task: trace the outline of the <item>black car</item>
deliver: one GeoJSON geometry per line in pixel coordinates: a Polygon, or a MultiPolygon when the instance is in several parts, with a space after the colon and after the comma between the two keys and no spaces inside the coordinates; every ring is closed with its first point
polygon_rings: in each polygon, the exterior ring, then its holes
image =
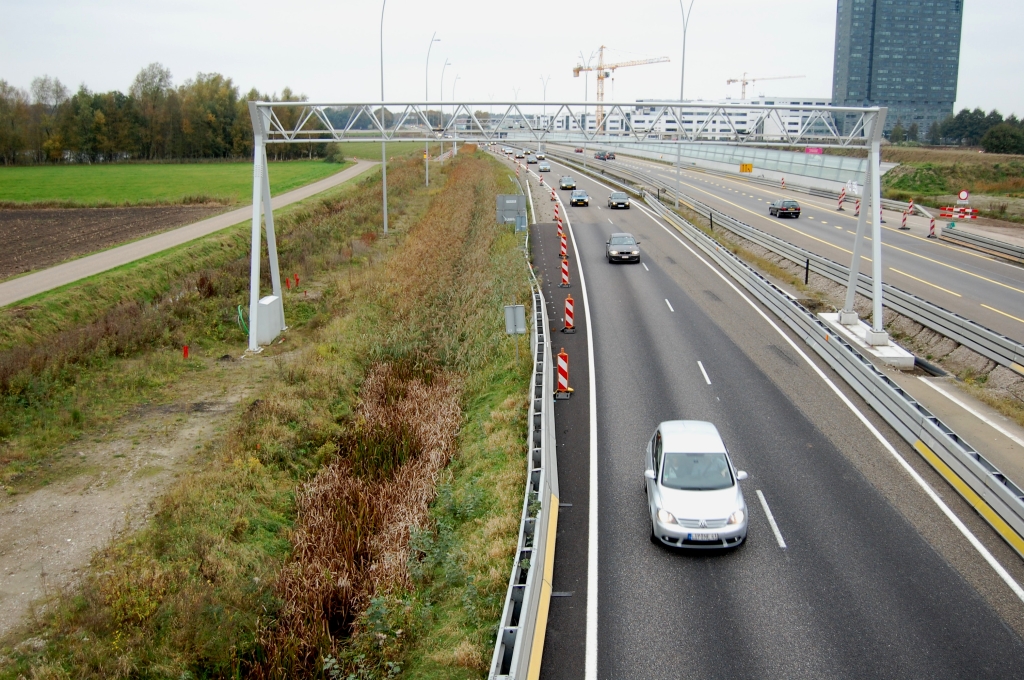
{"type": "Polygon", "coordinates": [[[616,157],[614,152],[606,152],[606,155],[605,160],[614,160],[616,157]]]}
{"type": "Polygon", "coordinates": [[[594,153],[594,158],[600,160],[607,160],[607,153],[603,151],[598,151],[594,153]]]}
{"type": "Polygon", "coordinates": [[[779,199],[769,205],[769,215],[780,217],[791,216],[795,218],[799,218],[801,209],[799,205],[796,201],[787,199],[779,199]]]}
{"type": "Polygon", "coordinates": [[[589,206],[589,196],[585,190],[573,190],[570,197],[570,206],[589,206]]]}
{"type": "Polygon", "coordinates": [[[563,190],[576,190],[576,183],[575,179],[570,176],[562,176],[559,181],[559,188],[563,190]]]}
{"type": "Polygon", "coordinates": [[[606,259],[609,263],[616,262],[640,262],[640,252],[639,248],[640,242],[635,240],[632,234],[628,233],[612,233],[606,244],[606,259]]]}
{"type": "Polygon", "coordinates": [[[607,206],[612,209],[617,208],[621,208],[630,209],[630,200],[627,194],[623,192],[614,192],[609,196],[607,206]]]}

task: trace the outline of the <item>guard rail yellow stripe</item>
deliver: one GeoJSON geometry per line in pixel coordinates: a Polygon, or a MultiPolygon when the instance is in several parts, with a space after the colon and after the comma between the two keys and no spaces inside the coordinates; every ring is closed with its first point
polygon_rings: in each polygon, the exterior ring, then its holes
{"type": "Polygon", "coordinates": [[[552,587],[554,556],[556,537],[558,507],[558,497],[551,493],[550,500],[550,506],[544,561],[545,562],[537,619],[530,654],[530,662],[527,676],[528,680],[538,680],[540,673],[552,587]]]}
{"type": "Polygon", "coordinates": [[[1024,556],[1024,539],[987,503],[958,475],[943,461],[921,440],[916,440],[915,448],[949,484],[953,486],[992,527],[1008,543],[1021,555],[1024,556]]]}

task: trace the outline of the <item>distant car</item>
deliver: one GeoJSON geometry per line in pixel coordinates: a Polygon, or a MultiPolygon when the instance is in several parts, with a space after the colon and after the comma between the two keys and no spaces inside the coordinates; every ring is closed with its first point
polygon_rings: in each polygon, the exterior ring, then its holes
{"type": "Polygon", "coordinates": [[[580,147],[578,147],[574,149],[575,153],[584,153],[584,149],[580,147]]]}
{"type": "Polygon", "coordinates": [[[516,151],[514,155],[515,159],[520,159],[525,158],[525,154],[521,151],[516,151]]]}
{"type": "Polygon", "coordinates": [[[526,157],[526,160],[527,164],[534,164],[538,163],[538,158],[534,155],[531,154],[526,157]]]}
{"type": "Polygon", "coordinates": [[[551,168],[550,164],[545,161],[541,161],[538,165],[538,172],[550,172],[551,168]]]}
{"type": "Polygon", "coordinates": [[[608,199],[607,207],[612,209],[617,208],[621,208],[630,209],[630,200],[627,194],[623,192],[613,192],[608,199]]]}
{"type": "Polygon", "coordinates": [[[538,160],[544,160],[546,159],[546,155],[542,152],[539,152],[535,154],[538,160]]]}
{"type": "Polygon", "coordinates": [[[570,206],[589,206],[590,199],[585,190],[573,190],[570,196],[570,206]]]}
{"type": "Polygon", "coordinates": [[[576,190],[576,183],[575,179],[570,176],[562,176],[559,181],[559,188],[565,190],[576,190]]]}
{"type": "Polygon", "coordinates": [[[795,218],[799,218],[801,209],[797,201],[785,199],[779,199],[769,205],[769,215],[773,215],[778,217],[791,216],[795,218]]]}
{"type": "Polygon", "coordinates": [[[690,548],[707,549],[736,547],[743,543],[747,535],[748,511],[738,482],[748,478],[746,473],[735,469],[717,428],[710,422],[686,420],[661,422],[647,446],[645,457],[645,480],[651,524],[650,540],[657,544],[690,548]]]}
{"type": "Polygon", "coordinates": [[[618,262],[626,262],[630,261],[640,263],[640,251],[639,247],[640,243],[629,233],[612,233],[606,244],[606,259],[609,263],[618,262]]]}
{"type": "Polygon", "coordinates": [[[606,160],[614,160],[616,157],[614,152],[606,152],[606,160]]]}
{"type": "Polygon", "coordinates": [[[603,151],[598,151],[594,153],[594,158],[600,160],[607,160],[607,153],[603,151]]]}

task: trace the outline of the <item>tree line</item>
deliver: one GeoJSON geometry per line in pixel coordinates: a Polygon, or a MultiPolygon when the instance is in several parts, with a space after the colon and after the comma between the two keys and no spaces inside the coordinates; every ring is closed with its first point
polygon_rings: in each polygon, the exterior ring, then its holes
{"type": "MultiPolygon", "coordinates": [[[[252,125],[246,101],[307,101],[306,95],[298,95],[286,87],[279,96],[252,89],[243,95],[231,79],[216,73],[202,73],[175,87],[170,70],[155,62],[139,71],[126,94],[116,90],[103,93],[90,91],[84,84],[73,94],[57,78],[43,77],[34,79],[28,91],[13,86],[0,78],[0,164],[21,164],[113,162],[137,160],[182,160],[251,158],[253,147],[252,125]]],[[[268,145],[267,154],[276,160],[322,157],[328,152],[324,144],[282,145],[268,145]]],[[[298,109],[278,110],[278,116],[298,115],[298,109]]],[[[287,126],[294,121],[281,120],[287,126]]]]}
{"type": "Polygon", "coordinates": [[[905,128],[899,120],[889,133],[889,141],[894,143],[909,142],[926,142],[933,145],[955,145],[980,146],[988,153],[1024,154],[1024,122],[1012,114],[1005,119],[995,108],[987,114],[980,108],[971,109],[964,108],[960,112],[930,126],[925,139],[921,139],[916,122],[905,128]]]}

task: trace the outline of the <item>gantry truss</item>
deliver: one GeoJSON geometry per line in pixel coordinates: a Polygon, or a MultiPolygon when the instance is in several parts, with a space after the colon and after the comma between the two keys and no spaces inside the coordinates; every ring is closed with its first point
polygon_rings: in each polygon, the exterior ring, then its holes
{"type": "Polygon", "coordinates": [[[609,141],[677,142],[756,145],[810,145],[828,147],[859,147],[868,145],[867,131],[880,109],[785,104],[777,105],[757,105],[645,100],[641,102],[604,103],[605,116],[597,116],[594,102],[408,102],[368,103],[252,102],[265,119],[266,143],[314,143],[360,141],[437,141],[451,138],[472,142],[477,141],[593,143],[609,141]],[[632,122],[640,116],[644,124],[632,122]]]}

